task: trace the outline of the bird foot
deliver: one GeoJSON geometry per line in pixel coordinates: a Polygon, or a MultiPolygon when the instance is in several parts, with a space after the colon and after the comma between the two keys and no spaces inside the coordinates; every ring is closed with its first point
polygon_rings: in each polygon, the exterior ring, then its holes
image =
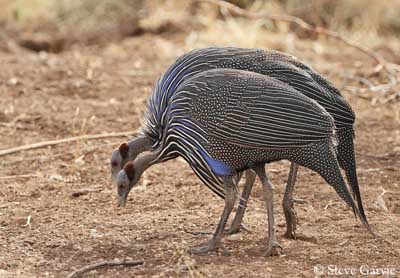
{"type": "Polygon", "coordinates": [[[236,234],[240,232],[240,228],[242,227],[239,226],[231,226],[231,227],[225,230],[224,231],[224,235],[231,235],[236,234]]]}
{"type": "Polygon", "coordinates": [[[285,233],[284,232],[283,237],[287,238],[288,239],[293,239],[293,240],[297,239],[297,236],[294,230],[290,229],[287,229],[285,233]]]}
{"type": "Polygon", "coordinates": [[[290,239],[297,239],[296,232],[297,225],[298,223],[298,219],[295,213],[294,214],[292,210],[291,216],[287,219],[287,226],[286,231],[283,235],[285,238],[290,239]]]}
{"type": "Polygon", "coordinates": [[[266,251],[262,254],[266,257],[273,256],[280,256],[282,255],[282,251],[283,249],[278,242],[274,241],[268,243],[268,247],[266,251]]]}
{"type": "Polygon", "coordinates": [[[213,251],[218,251],[218,250],[220,247],[223,251],[223,255],[227,255],[226,256],[230,255],[230,251],[225,247],[223,246],[221,242],[216,242],[215,240],[211,240],[206,243],[206,244],[194,247],[189,248],[188,253],[192,254],[203,255],[213,251]]]}
{"type": "Polygon", "coordinates": [[[243,230],[247,232],[252,232],[249,229],[242,224],[237,225],[233,224],[232,224],[230,228],[226,229],[224,232],[225,235],[232,235],[238,233],[242,230],[243,230]]]}
{"type": "Polygon", "coordinates": [[[286,221],[286,231],[284,235],[282,235],[286,238],[291,239],[296,239],[296,229],[299,222],[296,211],[294,209],[293,204],[294,200],[292,198],[289,204],[284,204],[284,210],[286,221]]]}

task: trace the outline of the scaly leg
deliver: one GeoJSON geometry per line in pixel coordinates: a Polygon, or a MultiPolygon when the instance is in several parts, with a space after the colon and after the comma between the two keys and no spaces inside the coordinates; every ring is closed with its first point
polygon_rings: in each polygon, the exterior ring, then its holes
{"type": "Polygon", "coordinates": [[[297,163],[292,162],[289,174],[286,188],[283,200],[283,209],[286,221],[287,228],[284,237],[291,239],[296,239],[296,226],[298,222],[296,213],[293,207],[293,194],[294,186],[296,181],[297,173],[299,167],[297,163]]]}
{"type": "Polygon", "coordinates": [[[193,254],[205,254],[211,251],[216,251],[220,247],[222,247],[221,239],[222,239],[225,226],[231,212],[234,206],[235,202],[236,195],[234,189],[234,185],[231,177],[227,177],[224,179],[225,195],[225,205],[220,221],[216,230],[212,238],[205,244],[198,247],[193,247],[189,249],[189,252],[193,254]]]}
{"type": "Polygon", "coordinates": [[[253,186],[255,181],[256,175],[253,171],[249,169],[245,172],[246,177],[246,181],[244,186],[239,204],[239,206],[233,221],[229,229],[225,230],[225,232],[224,233],[229,235],[232,234],[238,233],[242,227],[242,222],[245,211],[247,207],[247,203],[253,186]]]}
{"type": "Polygon", "coordinates": [[[276,240],[275,236],[274,225],[273,199],[274,194],[273,186],[269,181],[266,174],[264,165],[259,165],[254,168],[261,181],[263,188],[266,205],[267,209],[268,219],[268,234],[267,249],[264,255],[266,256],[277,255],[281,255],[280,249],[283,249],[276,240]]]}

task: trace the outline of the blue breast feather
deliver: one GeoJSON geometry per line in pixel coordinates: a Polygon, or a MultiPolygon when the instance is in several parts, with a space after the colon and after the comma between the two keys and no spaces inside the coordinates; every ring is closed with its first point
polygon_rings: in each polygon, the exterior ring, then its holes
{"type": "Polygon", "coordinates": [[[218,176],[227,176],[231,175],[231,168],[225,163],[221,161],[217,160],[216,160],[211,157],[206,153],[202,150],[200,149],[199,151],[202,156],[215,174],[218,176]]]}
{"type": "Polygon", "coordinates": [[[193,132],[193,126],[188,122],[184,122],[182,121],[180,126],[174,126],[174,128],[178,130],[185,135],[185,139],[190,141],[194,145],[196,146],[196,151],[203,159],[208,165],[214,173],[215,175],[220,176],[227,176],[231,175],[231,168],[225,163],[221,161],[212,158],[200,145],[199,134],[202,132],[197,131],[198,133],[193,132]]]}

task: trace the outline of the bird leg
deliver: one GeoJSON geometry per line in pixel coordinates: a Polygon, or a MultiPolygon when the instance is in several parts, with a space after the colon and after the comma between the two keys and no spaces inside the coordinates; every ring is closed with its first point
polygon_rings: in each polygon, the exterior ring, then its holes
{"type": "Polygon", "coordinates": [[[228,251],[222,245],[221,241],[226,224],[230,214],[233,208],[235,203],[236,195],[234,189],[234,185],[231,177],[227,177],[224,179],[225,195],[225,205],[220,221],[216,230],[212,238],[205,244],[197,247],[193,247],[189,249],[189,253],[196,254],[205,254],[211,251],[215,251],[220,247],[226,251],[228,251]]]}
{"type": "Polygon", "coordinates": [[[276,240],[274,228],[274,222],[273,201],[274,191],[272,183],[268,179],[266,174],[264,165],[259,165],[254,169],[259,177],[262,183],[267,210],[268,220],[268,232],[267,249],[264,254],[266,256],[277,255],[281,255],[280,249],[283,249],[276,240]]]}
{"type": "Polygon", "coordinates": [[[291,166],[288,179],[286,188],[283,200],[283,209],[286,221],[287,228],[284,237],[291,239],[296,239],[296,225],[298,224],[298,220],[297,215],[293,207],[294,200],[293,197],[293,193],[294,187],[296,180],[298,168],[298,164],[294,163],[291,163],[291,166]]]}
{"type": "Polygon", "coordinates": [[[224,233],[228,235],[234,234],[239,232],[241,228],[245,228],[242,226],[242,222],[245,211],[247,207],[247,203],[253,186],[255,181],[256,175],[252,170],[247,170],[245,174],[246,176],[246,181],[244,186],[239,204],[239,206],[233,221],[231,225],[224,233]]]}

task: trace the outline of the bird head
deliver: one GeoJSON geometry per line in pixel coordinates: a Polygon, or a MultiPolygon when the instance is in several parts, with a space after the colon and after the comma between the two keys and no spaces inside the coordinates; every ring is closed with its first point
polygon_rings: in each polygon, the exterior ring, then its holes
{"type": "Polygon", "coordinates": [[[116,182],[118,173],[120,172],[128,158],[129,148],[128,143],[124,143],[119,146],[119,148],[113,151],[110,161],[110,166],[112,179],[115,183],[116,182]]]}
{"type": "Polygon", "coordinates": [[[120,170],[116,178],[116,182],[117,190],[119,205],[121,206],[125,206],[128,195],[132,188],[132,187],[136,185],[145,170],[155,163],[157,164],[158,152],[145,152],[139,155],[134,161],[130,161],[125,164],[122,170],[120,170]]]}
{"type": "Polygon", "coordinates": [[[118,198],[119,206],[124,207],[126,203],[128,195],[132,188],[138,181],[140,177],[140,175],[135,169],[134,163],[130,162],[127,162],[124,167],[118,174],[116,180],[118,198]]]}

